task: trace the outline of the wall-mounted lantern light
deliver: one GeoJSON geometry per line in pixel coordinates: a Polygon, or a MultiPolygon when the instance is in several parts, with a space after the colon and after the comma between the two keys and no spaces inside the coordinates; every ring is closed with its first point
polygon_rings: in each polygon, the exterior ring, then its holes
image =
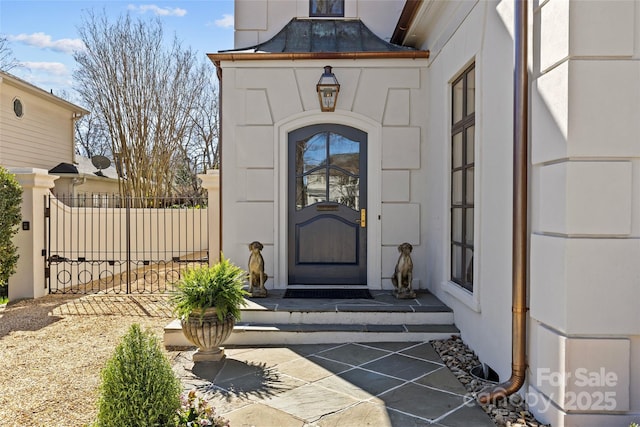
{"type": "Polygon", "coordinates": [[[324,71],[317,85],[317,89],[321,111],[326,112],[331,112],[335,111],[336,104],[339,90],[340,90],[340,85],[332,71],[332,66],[325,66],[324,71]]]}

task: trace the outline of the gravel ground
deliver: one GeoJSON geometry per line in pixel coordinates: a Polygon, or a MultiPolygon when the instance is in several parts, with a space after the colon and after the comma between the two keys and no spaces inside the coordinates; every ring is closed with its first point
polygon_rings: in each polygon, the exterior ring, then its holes
{"type": "MultiPolygon", "coordinates": [[[[470,374],[470,370],[481,363],[473,351],[466,346],[460,337],[454,336],[447,340],[431,341],[432,345],[449,368],[465,387],[470,394],[474,395],[486,388],[490,387],[495,384],[476,378],[470,374]]],[[[490,415],[498,427],[550,427],[550,425],[539,423],[528,410],[526,403],[517,393],[495,404],[484,405],[483,409],[490,415]]]]}
{"type": "Polygon", "coordinates": [[[100,382],[100,371],[131,324],[138,323],[144,329],[151,328],[160,338],[171,313],[164,301],[157,301],[158,297],[80,297],[51,295],[37,300],[27,300],[10,304],[0,311],[0,358],[2,365],[0,376],[0,426],[83,426],[93,422],[97,413],[96,403],[98,386],[100,382]]]}
{"type": "MultiPolygon", "coordinates": [[[[160,295],[94,295],[88,296],[50,295],[40,299],[15,302],[0,308],[0,358],[2,365],[0,376],[0,426],[86,426],[94,420],[97,412],[96,404],[101,369],[131,324],[138,323],[145,329],[151,329],[160,337],[172,314],[166,298],[160,295]]],[[[477,356],[456,337],[432,343],[445,362],[471,393],[476,393],[488,384],[469,375],[469,370],[479,364],[477,356]]],[[[498,426],[525,427],[543,427],[526,410],[526,403],[513,397],[495,406],[490,404],[483,409],[492,416],[498,426]]],[[[171,359],[175,354],[169,353],[171,359]]]]}

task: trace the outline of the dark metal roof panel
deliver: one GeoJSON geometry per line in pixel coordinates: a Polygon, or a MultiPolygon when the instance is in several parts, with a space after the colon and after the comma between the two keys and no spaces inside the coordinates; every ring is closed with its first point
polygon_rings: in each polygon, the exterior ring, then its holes
{"type": "Polygon", "coordinates": [[[59,173],[79,174],[77,167],[75,165],[68,163],[59,163],[58,165],[48,171],[52,174],[59,173]]]}
{"type": "Polygon", "coordinates": [[[408,47],[400,46],[389,43],[377,36],[358,19],[306,19],[294,18],[278,33],[268,41],[248,48],[222,51],[219,52],[252,52],[285,53],[332,52],[377,52],[410,51],[415,49],[408,47]]]}

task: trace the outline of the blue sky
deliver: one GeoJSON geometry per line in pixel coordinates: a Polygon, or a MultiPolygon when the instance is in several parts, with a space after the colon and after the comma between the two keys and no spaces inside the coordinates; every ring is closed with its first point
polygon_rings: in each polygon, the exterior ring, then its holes
{"type": "Polygon", "coordinates": [[[52,90],[57,94],[64,90],[71,93],[73,71],[76,65],[72,55],[73,50],[83,47],[78,37],[77,27],[81,25],[84,11],[93,9],[100,14],[103,9],[110,18],[129,13],[135,18],[149,19],[160,18],[168,41],[175,33],[185,47],[189,46],[203,56],[207,53],[233,48],[233,0],[194,0],[190,1],[170,0],[91,1],[75,0],[0,0],[0,33],[8,38],[13,54],[25,67],[11,69],[11,73],[47,91],[52,90]]]}

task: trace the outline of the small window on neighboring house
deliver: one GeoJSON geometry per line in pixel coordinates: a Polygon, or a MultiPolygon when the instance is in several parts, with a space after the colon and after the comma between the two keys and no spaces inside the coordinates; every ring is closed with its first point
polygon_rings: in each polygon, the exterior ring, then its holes
{"type": "Polygon", "coordinates": [[[13,102],[13,109],[16,116],[20,118],[21,117],[23,116],[24,112],[22,103],[20,99],[16,98],[13,102]]]}
{"type": "Polygon", "coordinates": [[[475,146],[474,142],[475,128],[475,64],[471,64],[452,84],[451,99],[451,118],[451,214],[451,281],[473,292],[474,232],[474,168],[475,146]]]}
{"type": "Polygon", "coordinates": [[[344,0],[309,0],[309,17],[344,17],[344,0]]]}

